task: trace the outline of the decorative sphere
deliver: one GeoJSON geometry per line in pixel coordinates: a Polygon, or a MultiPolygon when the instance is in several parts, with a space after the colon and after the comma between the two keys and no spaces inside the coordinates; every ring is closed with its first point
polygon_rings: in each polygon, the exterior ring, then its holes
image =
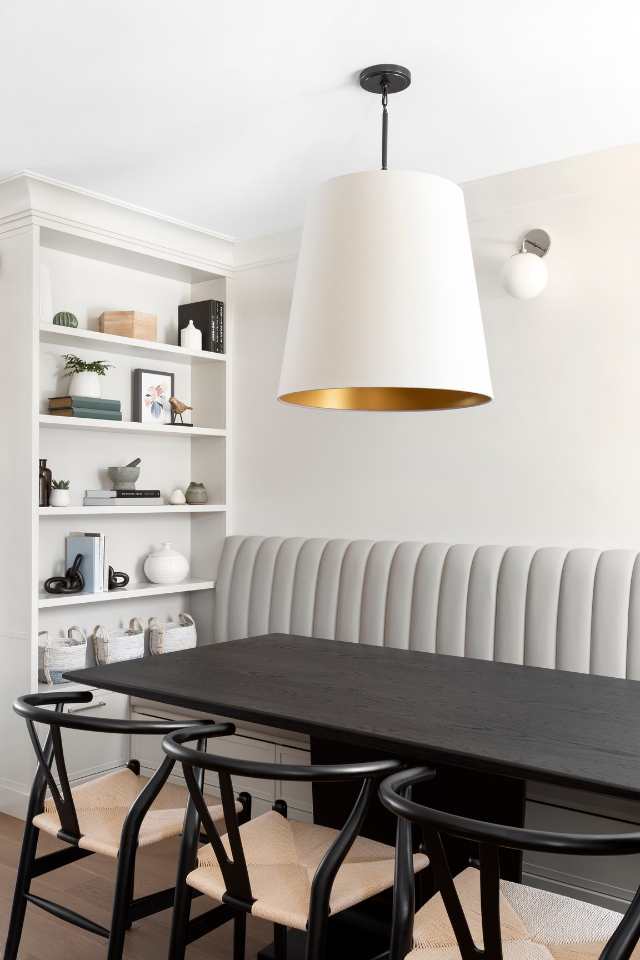
{"type": "Polygon", "coordinates": [[[545,289],[548,279],[547,267],[543,260],[535,254],[526,252],[519,252],[510,258],[504,266],[502,276],[502,282],[505,290],[513,297],[524,300],[534,298],[540,294],[545,289]]]}

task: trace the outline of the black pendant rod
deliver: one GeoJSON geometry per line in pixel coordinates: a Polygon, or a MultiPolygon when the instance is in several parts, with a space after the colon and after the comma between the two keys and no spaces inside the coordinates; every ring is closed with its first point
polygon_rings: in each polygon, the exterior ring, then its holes
{"type": "Polygon", "coordinates": [[[361,87],[368,92],[379,94],[382,93],[382,143],[381,156],[382,162],[381,169],[387,171],[388,133],[388,111],[387,106],[388,94],[399,92],[407,88],[411,82],[411,73],[407,68],[394,64],[378,64],[361,70],[359,79],[361,87]]]}
{"type": "Polygon", "coordinates": [[[387,170],[387,155],[388,133],[388,113],[387,104],[388,86],[387,82],[383,81],[382,86],[382,166],[382,170],[387,170]]]}

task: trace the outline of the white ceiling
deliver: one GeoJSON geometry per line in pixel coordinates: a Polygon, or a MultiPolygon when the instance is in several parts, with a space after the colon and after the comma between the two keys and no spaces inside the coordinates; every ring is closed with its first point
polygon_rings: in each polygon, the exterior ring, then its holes
{"type": "Polygon", "coordinates": [[[425,169],[462,181],[640,140],[640,4],[635,0],[321,0],[17,0],[2,0],[0,7],[0,177],[26,168],[242,239],[294,226],[302,220],[305,198],[316,183],[336,174],[379,165],[379,101],[359,90],[354,77],[361,67],[385,60],[410,66],[415,80],[409,90],[390,99],[390,166],[425,169]]]}

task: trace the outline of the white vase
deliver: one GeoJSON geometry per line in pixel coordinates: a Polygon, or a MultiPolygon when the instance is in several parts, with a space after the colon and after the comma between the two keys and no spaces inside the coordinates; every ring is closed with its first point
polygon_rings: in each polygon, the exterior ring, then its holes
{"type": "Polygon", "coordinates": [[[188,573],[189,567],[187,559],[177,551],[173,550],[169,542],[163,542],[159,550],[151,551],[146,558],[144,564],[144,573],[151,582],[161,584],[176,584],[184,580],[188,573]]]}
{"type": "Polygon", "coordinates": [[[71,493],[69,489],[61,489],[51,488],[50,493],[50,498],[49,503],[51,507],[65,507],[70,505],[71,497],[71,493]]]}
{"type": "Polygon", "coordinates": [[[101,398],[101,380],[100,375],[94,372],[84,371],[79,373],[75,373],[71,376],[69,386],[69,395],[78,397],[101,398]]]}
{"type": "Polygon", "coordinates": [[[202,332],[196,328],[191,320],[185,328],[181,332],[181,346],[190,350],[202,350],[202,332]]]}
{"type": "Polygon", "coordinates": [[[174,489],[169,498],[169,503],[173,505],[182,505],[186,504],[186,499],[184,493],[180,488],[174,489]]]}

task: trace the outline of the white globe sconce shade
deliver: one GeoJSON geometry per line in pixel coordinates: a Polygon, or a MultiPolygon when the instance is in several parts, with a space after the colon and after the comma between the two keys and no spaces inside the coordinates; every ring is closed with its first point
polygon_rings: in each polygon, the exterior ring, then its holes
{"type": "Polygon", "coordinates": [[[455,183],[426,173],[382,170],[345,175],[324,183],[310,201],[303,233],[277,398],[291,404],[328,409],[393,411],[461,408],[487,403],[493,396],[462,190],[455,183]]]}
{"type": "Polygon", "coordinates": [[[533,299],[541,294],[547,286],[548,278],[547,266],[542,258],[546,255],[550,245],[549,235],[544,230],[535,230],[528,233],[523,239],[520,251],[512,256],[503,267],[502,276],[502,283],[505,290],[515,298],[523,300],[533,299]]]}

